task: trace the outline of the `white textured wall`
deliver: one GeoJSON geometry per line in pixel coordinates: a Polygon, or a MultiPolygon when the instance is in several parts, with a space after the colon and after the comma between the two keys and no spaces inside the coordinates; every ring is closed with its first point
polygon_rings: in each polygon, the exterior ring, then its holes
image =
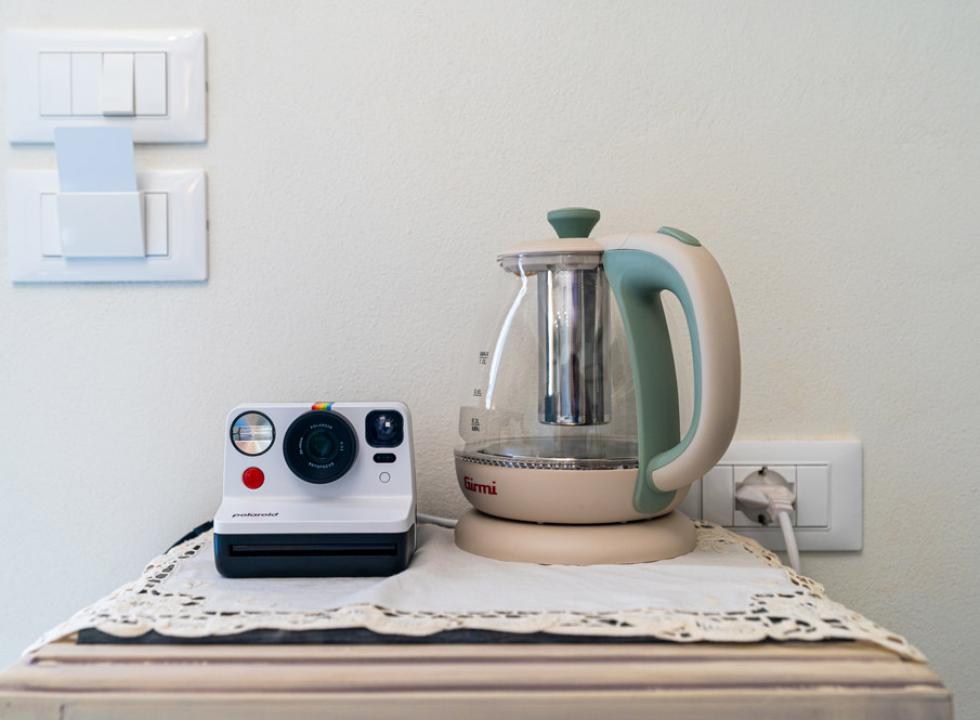
{"type": "MultiPolygon", "coordinates": [[[[865,550],[856,554],[804,556],[805,568],[845,602],[917,642],[957,694],[959,718],[980,717],[980,697],[974,683],[980,656],[977,449],[980,345],[980,9],[975,2],[820,2],[434,2],[392,3],[4,0],[0,23],[24,27],[202,26],[208,34],[210,127],[207,146],[138,149],[143,167],[203,166],[209,172],[211,280],[199,286],[0,287],[0,594],[0,661],[10,662],[40,631],[139,572],[144,561],[212,512],[219,499],[222,420],[229,407],[244,399],[402,397],[415,413],[423,509],[452,514],[464,507],[452,477],[458,370],[494,272],[494,253],[515,241],[550,234],[542,215],[552,207],[582,203],[603,210],[603,233],[670,224],[691,230],[713,250],[730,278],[741,322],[745,375],[740,437],[857,435],[865,447],[865,550]]],[[[4,166],[54,167],[51,147],[2,148],[4,166]]]]}

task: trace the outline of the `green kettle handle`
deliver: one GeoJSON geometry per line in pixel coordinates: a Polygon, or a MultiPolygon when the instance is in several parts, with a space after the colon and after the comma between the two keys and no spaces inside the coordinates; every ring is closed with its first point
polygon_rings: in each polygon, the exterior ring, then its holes
{"type": "Polygon", "coordinates": [[[675,492],[698,480],[716,464],[730,444],[737,423],[740,398],[740,356],[737,323],[730,290],[723,273],[713,256],[693,237],[678,229],[663,227],[656,233],[631,233],[597,239],[604,249],[603,266],[622,313],[631,357],[637,402],[639,469],[633,504],[640,513],[659,514],[675,506],[675,492]],[[676,295],[684,310],[691,339],[694,374],[694,405],[691,426],[677,443],[676,380],[660,295],[663,290],[676,295]]]}

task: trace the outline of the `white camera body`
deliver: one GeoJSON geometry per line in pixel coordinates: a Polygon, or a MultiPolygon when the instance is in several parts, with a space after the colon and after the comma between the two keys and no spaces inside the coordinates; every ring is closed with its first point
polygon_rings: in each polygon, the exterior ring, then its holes
{"type": "Polygon", "coordinates": [[[230,412],[225,425],[223,499],[214,519],[215,559],[219,572],[228,577],[380,576],[393,574],[407,567],[415,548],[416,494],[411,419],[407,406],[399,402],[257,403],[239,405],[230,412]]]}

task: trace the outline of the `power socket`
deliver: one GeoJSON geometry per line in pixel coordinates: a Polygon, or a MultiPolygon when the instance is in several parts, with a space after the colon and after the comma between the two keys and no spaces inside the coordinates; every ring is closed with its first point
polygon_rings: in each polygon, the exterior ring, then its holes
{"type": "MultiPolygon", "coordinates": [[[[736,494],[740,488],[745,485],[774,483],[787,485],[795,500],[796,492],[796,466],[735,466],[733,470],[734,476],[734,490],[736,494]]],[[[766,527],[771,525],[764,512],[758,513],[745,512],[739,508],[739,503],[736,498],[734,512],[734,527],[766,527]]],[[[789,514],[792,522],[796,526],[796,514],[795,511],[789,514]]]]}
{"type": "MultiPolygon", "coordinates": [[[[732,468],[734,483],[733,492],[741,487],[742,483],[751,481],[752,477],[764,473],[775,473],[783,479],[796,496],[796,465],[737,465],[732,468]]],[[[736,502],[732,522],[732,527],[743,528],[753,528],[766,527],[769,523],[759,520],[758,516],[749,515],[738,509],[738,504],[736,502]]],[[[792,512],[789,517],[796,526],[796,513],[792,512]]]]}
{"type": "Polygon", "coordinates": [[[859,551],[863,544],[863,487],[861,442],[854,440],[837,441],[735,441],[716,466],[700,480],[694,483],[679,509],[690,517],[715,523],[757,540],[770,550],[785,550],[782,533],[777,526],[764,526],[736,509],[734,501],[735,488],[751,475],[766,467],[786,478],[796,492],[796,510],[792,519],[800,550],[821,551],[859,551]]]}

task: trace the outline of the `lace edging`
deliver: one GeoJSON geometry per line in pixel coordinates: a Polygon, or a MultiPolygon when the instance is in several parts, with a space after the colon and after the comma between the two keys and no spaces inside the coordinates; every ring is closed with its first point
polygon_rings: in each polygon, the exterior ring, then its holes
{"type": "Polygon", "coordinates": [[[782,565],[777,556],[753,540],[708,523],[698,522],[698,549],[721,552],[735,543],[773,568],[783,569],[793,587],[792,591],[754,594],[747,610],[706,612],[641,608],[626,611],[462,612],[407,612],[375,605],[354,605],[312,612],[269,610],[210,610],[203,607],[206,596],[164,590],[163,583],[182,562],[192,557],[212,541],[210,532],[182,543],[146,565],[143,575],[79,612],[40,638],[27,652],[88,627],[122,637],[134,637],[153,631],[176,638],[232,635],[260,628],[293,631],[362,628],[382,634],[425,636],[448,630],[471,629],[519,633],[620,637],[649,637],[672,642],[728,642],[850,640],[868,641],[913,661],[926,662],[922,653],[903,638],[829,598],[821,584],[782,565]]]}

